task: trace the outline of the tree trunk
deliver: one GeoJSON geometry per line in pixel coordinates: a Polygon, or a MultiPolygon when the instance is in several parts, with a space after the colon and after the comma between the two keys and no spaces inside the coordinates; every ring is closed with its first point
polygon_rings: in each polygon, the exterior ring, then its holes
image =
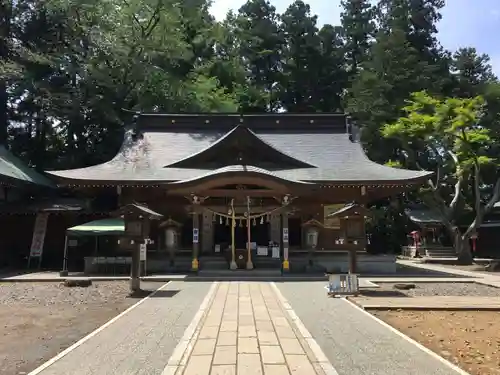
{"type": "MultiPolygon", "coordinates": [[[[0,1],[0,60],[8,63],[10,58],[9,53],[9,42],[11,42],[12,37],[11,33],[12,1],[0,1]]],[[[0,145],[6,145],[8,137],[8,127],[9,123],[8,110],[8,102],[9,96],[8,91],[8,84],[6,79],[3,76],[0,80],[0,145]]]]}
{"type": "Polygon", "coordinates": [[[454,235],[454,247],[458,257],[458,264],[463,265],[472,265],[473,261],[472,253],[469,244],[468,237],[464,237],[457,228],[454,235]]]}

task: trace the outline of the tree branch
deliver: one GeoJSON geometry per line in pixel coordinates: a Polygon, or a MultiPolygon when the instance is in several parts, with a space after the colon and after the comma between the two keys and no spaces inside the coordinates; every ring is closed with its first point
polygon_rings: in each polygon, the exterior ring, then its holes
{"type": "Polygon", "coordinates": [[[476,199],[475,203],[476,207],[476,213],[475,218],[464,234],[464,238],[470,237],[482,223],[485,215],[492,209],[495,203],[497,203],[500,198],[500,178],[498,178],[496,182],[494,187],[492,196],[488,202],[483,208],[481,205],[481,200],[479,186],[480,185],[479,178],[479,168],[474,168],[476,169],[475,176],[475,183],[474,181],[476,195],[476,199]]]}

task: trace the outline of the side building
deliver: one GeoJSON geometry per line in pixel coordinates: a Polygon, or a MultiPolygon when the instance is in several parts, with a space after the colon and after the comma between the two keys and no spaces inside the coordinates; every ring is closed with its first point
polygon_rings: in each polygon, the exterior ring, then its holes
{"type": "Polygon", "coordinates": [[[28,215],[33,212],[27,209],[33,201],[52,194],[56,185],[45,176],[26,165],[2,145],[0,145],[0,224],[2,228],[2,234],[0,238],[0,268],[26,266],[24,262],[29,254],[34,223],[36,214],[28,215]]]}
{"type": "MultiPolygon", "coordinates": [[[[329,270],[347,268],[347,253],[357,257],[360,271],[374,271],[378,261],[365,253],[364,206],[370,202],[406,191],[420,184],[430,176],[428,172],[395,169],[372,162],[365,155],[357,138],[356,131],[345,114],[152,114],[140,113],[127,131],[120,152],[109,162],[85,168],[49,172],[60,186],[68,187],[86,196],[116,195],[117,206],[139,202],[164,215],[167,220],[151,226],[148,250],[148,270],[155,272],[165,272],[173,267],[179,270],[213,268],[275,268],[300,272],[314,265],[329,270]]],[[[126,241],[118,241],[124,249],[126,241]]]]}

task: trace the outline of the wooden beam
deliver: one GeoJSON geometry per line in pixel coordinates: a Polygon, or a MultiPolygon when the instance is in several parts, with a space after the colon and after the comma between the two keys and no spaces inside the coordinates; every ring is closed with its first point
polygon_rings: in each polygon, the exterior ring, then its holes
{"type": "MultiPolygon", "coordinates": [[[[201,196],[216,197],[238,197],[240,198],[248,196],[253,197],[272,197],[278,194],[274,190],[261,189],[239,190],[233,189],[210,189],[195,193],[201,196]]],[[[167,191],[167,195],[178,195],[178,191],[167,191]]]]}

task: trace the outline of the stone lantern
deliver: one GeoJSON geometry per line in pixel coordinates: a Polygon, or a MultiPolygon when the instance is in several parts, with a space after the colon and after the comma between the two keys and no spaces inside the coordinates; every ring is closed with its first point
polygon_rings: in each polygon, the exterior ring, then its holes
{"type": "Polygon", "coordinates": [[[138,204],[130,204],[120,208],[119,210],[115,212],[115,215],[122,217],[124,220],[124,236],[135,243],[132,249],[132,258],[130,284],[130,289],[132,293],[140,292],[140,246],[146,242],[146,239],[149,235],[149,226],[150,220],[159,219],[164,216],[151,210],[145,206],[138,204]]]}
{"type": "Polygon", "coordinates": [[[165,245],[167,250],[169,254],[170,263],[170,267],[173,269],[175,266],[175,253],[178,248],[179,240],[179,232],[182,224],[170,218],[163,222],[158,226],[164,230],[165,236],[165,245]]]}
{"type": "Polygon", "coordinates": [[[308,268],[313,268],[313,260],[315,251],[318,245],[319,237],[321,229],[324,227],[322,223],[315,219],[312,219],[302,224],[305,229],[306,243],[307,249],[309,250],[308,254],[308,268]]]}

